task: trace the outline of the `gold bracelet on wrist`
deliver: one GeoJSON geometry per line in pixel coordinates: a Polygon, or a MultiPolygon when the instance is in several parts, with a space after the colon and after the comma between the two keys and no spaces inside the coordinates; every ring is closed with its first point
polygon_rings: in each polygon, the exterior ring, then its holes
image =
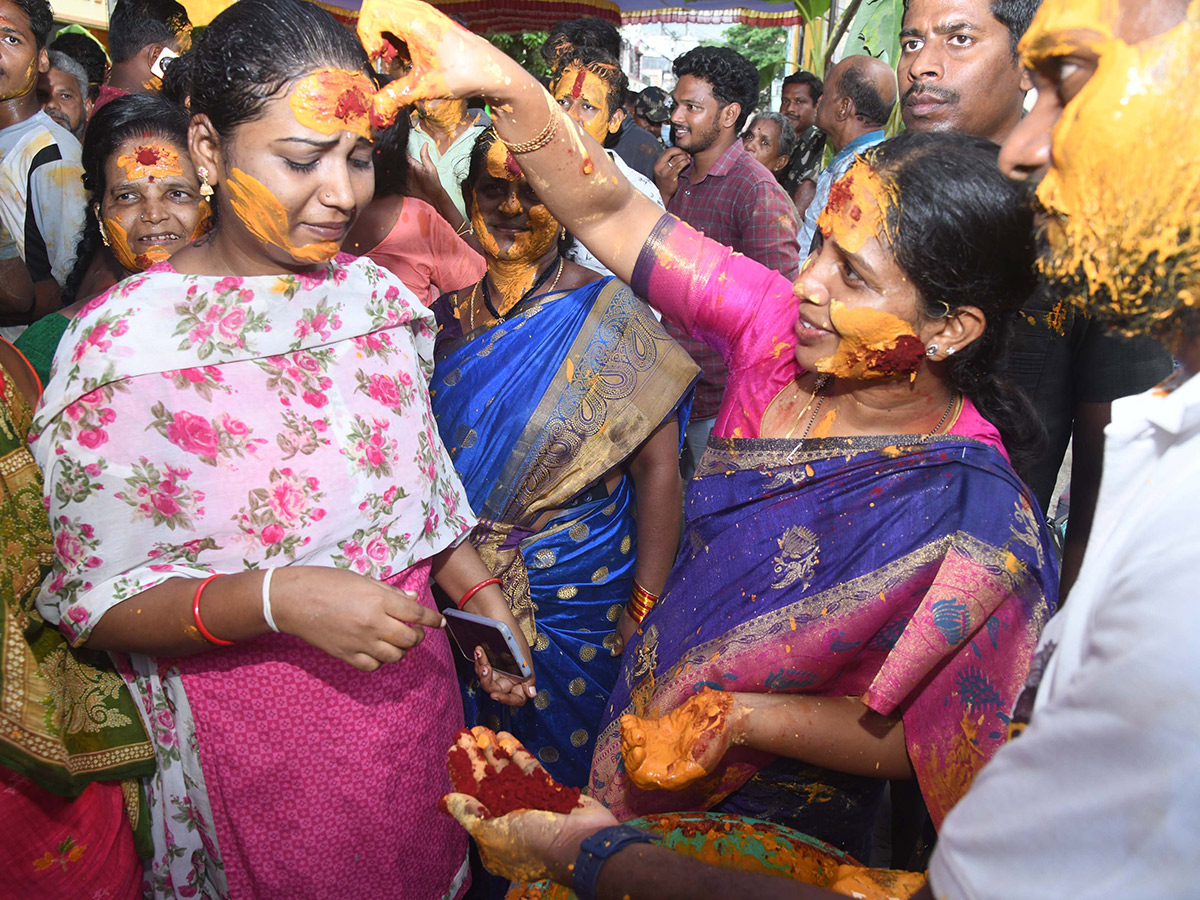
{"type": "Polygon", "coordinates": [[[556,106],[551,112],[550,119],[542,131],[536,137],[529,141],[518,143],[509,143],[505,142],[510,152],[515,155],[527,154],[543,147],[550,143],[553,139],[557,130],[559,115],[559,111],[556,106]]]}

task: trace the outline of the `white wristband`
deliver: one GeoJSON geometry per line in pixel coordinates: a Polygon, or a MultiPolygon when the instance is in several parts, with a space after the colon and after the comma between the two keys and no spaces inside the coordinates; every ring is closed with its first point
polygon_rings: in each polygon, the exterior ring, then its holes
{"type": "Polygon", "coordinates": [[[279,630],[272,616],[270,593],[271,582],[275,568],[268,568],[265,572],[264,578],[262,584],[262,604],[263,616],[268,627],[277,634],[279,630]]]}

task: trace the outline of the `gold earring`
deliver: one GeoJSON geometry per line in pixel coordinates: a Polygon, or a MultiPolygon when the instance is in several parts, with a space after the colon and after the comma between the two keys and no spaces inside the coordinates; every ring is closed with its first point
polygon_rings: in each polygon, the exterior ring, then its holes
{"type": "Polygon", "coordinates": [[[210,199],[214,193],[214,188],[208,183],[209,173],[206,167],[202,166],[196,169],[197,175],[201,183],[199,192],[202,198],[206,200],[210,199]]]}

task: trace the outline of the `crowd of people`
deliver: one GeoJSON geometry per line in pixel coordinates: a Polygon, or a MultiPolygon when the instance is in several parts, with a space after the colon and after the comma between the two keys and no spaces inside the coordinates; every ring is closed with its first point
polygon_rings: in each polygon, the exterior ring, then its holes
{"type": "Polygon", "coordinates": [[[657,814],[704,813],[717,822],[765,822],[854,867],[856,890],[897,890],[898,878],[857,864],[929,872],[904,883],[912,897],[1189,896],[1198,875],[1196,626],[1189,581],[1197,562],[1200,204],[1188,87],[1200,66],[1200,0],[906,0],[896,67],[865,54],[785,78],[779,111],[759,109],[759,72],[734,49],[698,46],[673,61],[674,89],[631,92],[616,28],[598,17],[560,22],[542,48],[543,80],[421,0],[365,0],[353,31],[307,0],[239,0],[196,34],[177,0],[117,0],[105,48],[77,27],[56,33],[48,0],[0,0],[0,498],[5,551],[0,612],[0,854],[11,896],[49,898],[489,897],[542,878],[589,897],[833,896],[826,888],[675,852],[644,824],[657,814]],[[450,747],[466,749],[475,781],[513,768],[583,793],[572,812],[489,810],[446,771],[450,747]],[[1060,547],[1047,526],[1069,443],[1069,524],[1060,547]],[[497,625],[508,646],[459,639],[456,609],[497,625]]]}

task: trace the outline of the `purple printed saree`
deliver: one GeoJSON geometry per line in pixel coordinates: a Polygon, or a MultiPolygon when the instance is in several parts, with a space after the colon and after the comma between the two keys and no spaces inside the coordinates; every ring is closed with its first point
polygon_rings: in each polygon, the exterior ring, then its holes
{"type": "Polygon", "coordinates": [[[1057,594],[1057,578],[1046,532],[1030,494],[997,451],[975,440],[944,435],[926,441],[915,437],[839,438],[805,441],[713,438],[688,493],[683,546],[662,597],[625,654],[625,663],[609,704],[593,761],[590,790],[622,819],[655,812],[717,808],[768,816],[771,803],[788,805],[787,823],[846,847],[853,844],[838,834],[850,775],[801,773],[802,765],[743,748],[733,749],[710,777],[682,792],[641,791],[628,782],[621,757],[618,718],[627,712],[659,717],[704,687],[743,692],[794,692],[830,696],[858,696],[879,714],[903,716],[908,750],[930,813],[937,825],[1006,737],[1008,717],[1057,594]],[[759,788],[774,796],[761,808],[728,805],[751,779],[771,770],[778,776],[759,788]]]}

